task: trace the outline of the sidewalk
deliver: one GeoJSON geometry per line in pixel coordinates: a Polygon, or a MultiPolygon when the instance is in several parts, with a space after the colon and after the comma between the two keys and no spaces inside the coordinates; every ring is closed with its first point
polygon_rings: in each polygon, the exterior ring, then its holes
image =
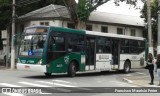
{"type": "Polygon", "coordinates": [[[134,84],[141,87],[160,87],[160,86],[157,86],[159,82],[158,80],[157,73],[155,73],[154,76],[154,85],[149,85],[150,79],[149,73],[148,75],[140,76],[130,76],[123,78],[123,81],[133,84],[134,84]]]}

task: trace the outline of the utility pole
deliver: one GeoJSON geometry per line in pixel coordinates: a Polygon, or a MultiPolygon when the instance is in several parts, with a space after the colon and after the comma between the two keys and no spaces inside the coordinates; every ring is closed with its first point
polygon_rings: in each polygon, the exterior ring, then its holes
{"type": "Polygon", "coordinates": [[[160,54],[160,0],[158,0],[158,29],[157,36],[158,36],[157,39],[158,37],[157,44],[157,54],[160,54]]]}
{"type": "Polygon", "coordinates": [[[12,7],[12,37],[11,50],[11,69],[15,69],[15,48],[14,43],[15,29],[15,0],[13,0],[12,7]]]}
{"type": "MultiPolygon", "coordinates": [[[[6,52],[6,68],[9,68],[9,57],[10,57],[9,54],[10,53],[10,46],[9,46],[10,41],[9,40],[10,39],[10,33],[9,33],[10,32],[10,28],[9,27],[7,27],[7,46],[6,46],[6,50],[7,52],[6,52]]],[[[9,26],[9,25],[8,25],[9,26]]]]}
{"type": "Polygon", "coordinates": [[[154,57],[153,47],[152,36],[151,22],[151,11],[150,0],[147,0],[147,11],[148,17],[147,15],[148,27],[148,40],[149,50],[148,50],[150,54],[151,52],[154,57]]]}

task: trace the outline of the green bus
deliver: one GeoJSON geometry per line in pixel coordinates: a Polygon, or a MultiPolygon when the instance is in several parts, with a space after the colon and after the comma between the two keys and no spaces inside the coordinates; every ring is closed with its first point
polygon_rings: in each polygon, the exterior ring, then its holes
{"type": "Polygon", "coordinates": [[[140,68],[144,67],[145,49],[145,38],[139,37],[128,36],[115,34],[98,32],[93,31],[79,30],[67,28],[58,27],[50,26],[31,26],[33,27],[29,27],[25,28],[24,32],[23,32],[19,50],[18,60],[17,65],[17,69],[20,70],[34,71],[41,72],[45,73],[46,76],[51,76],[52,73],[66,73],[70,76],[72,77],[76,75],[76,72],[97,71],[123,70],[126,74],[127,73],[129,72],[131,68],[140,68]]]}

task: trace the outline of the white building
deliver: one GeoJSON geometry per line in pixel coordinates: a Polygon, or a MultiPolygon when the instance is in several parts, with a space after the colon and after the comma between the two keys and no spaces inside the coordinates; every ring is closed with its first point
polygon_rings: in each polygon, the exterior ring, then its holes
{"type": "MultiPolygon", "coordinates": [[[[101,12],[93,11],[90,16],[86,26],[86,30],[89,30],[98,31],[111,33],[120,34],[132,36],[143,37],[144,35],[144,31],[143,33],[144,27],[144,22],[142,18],[134,16],[125,15],[109,13],[103,12],[101,12]]],[[[74,28],[74,26],[70,19],[70,16],[68,11],[66,7],[65,6],[55,5],[52,4],[47,6],[31,12],[19,17],[16,25],[17,31],[18,32],[22,32],[25,27],[37,25],[47,25],[65,27],[74,28]]]]}
{"type": "Polygon", "coordinates": [[[7,40],[7,31],[6,30],[2,30],[1,32],[1,36],[3,45],[3,50],[0,50],[0,59],[4,59],[5,54],[6,56],[6,50],[7,42],[6,38],[7,40]]]}

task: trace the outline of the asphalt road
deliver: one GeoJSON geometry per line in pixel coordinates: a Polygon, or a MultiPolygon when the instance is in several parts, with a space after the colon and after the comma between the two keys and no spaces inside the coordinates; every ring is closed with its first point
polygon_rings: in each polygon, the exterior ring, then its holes
{"type": "Polygon", "coordinates": [[[0,70],[0,77],[1,75],[0,82],[0,87],[6,88],[18,88],[22,90],[21,88],[23,88],[30,87],[31,91],[33,89],[39,90],[35,92],[42,91],[43,93],[34,94],[16,93],[15,94],[11,93],[6,93],[0,94],[0,96],[48,96],[96,96],[107,96],[105,95],[112,96],[141,96],[145,94],[147,94],[144,96],[149,96],[152,94],[152,96],[160,96],[156,93],[131,93],[122,93],[116,92],[115,94],[115,90],[128,89],[128,87],[134,88],[139,86],[131,84],[128,83],[123,81],[123,77],[124,78],[127,76],[147,75],[148,75],[148,71],[143,69],[134,69],[128,74],[124,74],[120,72],[106,72],[86,73],[81,73],[77,74],[77,76],[72,78],[67,76],[66,74],[54,74],[52,77],[46,78],[43,73],[31,72],[24,71],[10,70],[0,70]]]}

